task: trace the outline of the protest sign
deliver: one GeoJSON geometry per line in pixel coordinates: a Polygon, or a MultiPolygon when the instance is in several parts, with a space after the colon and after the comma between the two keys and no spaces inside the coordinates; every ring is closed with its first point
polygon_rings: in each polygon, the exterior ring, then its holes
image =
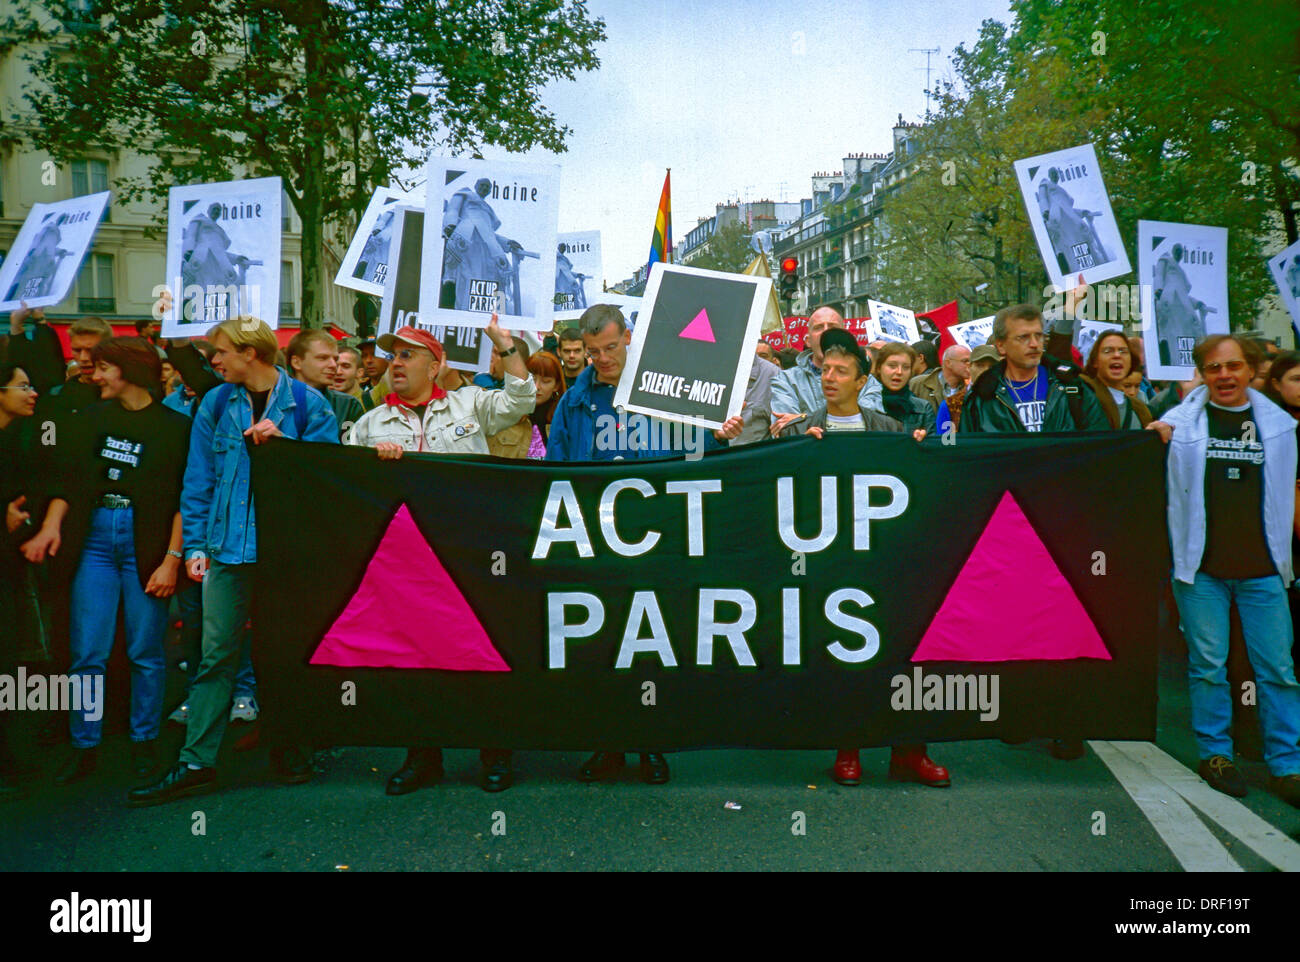
{"type": "Polygon", "coordinates": [[[402,205],[423,206],[422,192],[407,193],[395,188],[381,187],[376,190],[363,215],[335,279],[335,285],[382,297],[389,266],[389,254],[392,237],[392,230],[397,208],[402,205]]]}
{"type": "Polygon", "coordinates": [[[1283,304],[1290,314],[1294,326],[1297,332],[1297,342],[1300,343],[1300,240],[1268,259],[1269,269],[1277,287],[1283,304]]]}
{"type": "Polygon", "coordinates": [[[547,331],[553,327],[556,266],[559,187],[559,168],[555,165],[525,164],[478,160],[454,160],[432,157],[427,164],[424,252],[428,267],[421,280],[420,317],[429,324],[485,327],[497,311],[501,328],[547,331]]]}
{"type": "Polygon", "coordinates": [[[370,450],[279,440],[252,448],[252,489],[259,511],[259,568],[276,576],[256,579],[254,652],[267,736],[280,743],[657,751],[712,747],[820,749],[962,739],[1057,737],[1151,740],[1156,723],[1156,603],[1168,567],[1162,445],[1151,431],[1100,435],[964,436],[954,445],[863,433],[751,445],[688,459],[561,464],[413,454],[381,465],[370,450]],[[315,523],[323,504],[348,521],[347,539],[315,523]],[[977,711],[972,683],[998,690],[997,704],[977,711]],[[1117,489],[1128,495],[1124,512],[1111,510],[1117,489]],[[329,564],[303,565],[303,557],[329,557],[329,564]]]}
{"type": "Polygon", "coordinates": [[[1194,377],[1195,367],[1192,353],[1195,343],[1211,333],[1229,333],[1227,278],[1227,228],[1148,221],[1138,221],[1138,255],[1143,324],[1142,329],[1148,377],[1154,380],[1186,380],[1194,377]]]}
{"type": "Polygon", "coordinates": [[[1123,332],[1123,325],[1114,323],[1085,320],[1080,322],[1078,335],[1074,345],[1079,352],[1085,364],[1093,345],[1098,337],[1108,331],[1116,331],[1123,332]]]}
{"type": "Polygon", "coordinates": [[[556,254],[554,316],[556,320],[576,320],[590,304],[608,302],[601,290],[603,286],[603,268],[599,231],[559,233],[556,254]]]}
{"type": "MultiPolygon", "coordinates": [[[[390,265],[382,298],[377,330],[378,334],[391,333],[407,325],[430,331],[442,344],[446,352],[445,364],[456,369],[476,372],[487,370],[492,346],[480,328],[447,327],[424,323],[419,312],[425,211],[401,204],[393,213],[390,265]]],[[[385,354],[376,346],[377,353],[385,354]]]]}
{"type": "Polygon", "coordinates": [[[46,307],[60,303],[68,294],[89,248],[111,193],[103,192],[51,203],[34,203],[13,241],[0,269],[0,312],[19,309],[24,301],[29,308],[46,307]]]}
{"type": "Polygon", "coordinates": [[[767,278],[659,264],[652,265],[645,295],[645,305],[628,349],[627,362],[615,394],[614,406],[683,423],[716,429],[741,409],[772,281],[767,278]]]}
{"type": "Polygon", "coordinates": [[[1028,214],[1049,278],[1058,291],[1074,290],[1080,273],[1088,285],[1129,273],[1131,268],[1111,206],[1093,145],[1084,145],[1015,161],[1014,166],[1028,214]]]}
{"type": "Polygon", "coordinates": [[[956,343],[972,350],[989,342],[993,330],[994,315],[962,323],[950,325],[948,329],[951,333],[956,343]]]}
{"type": "Polygon", "coordinates": [[[868,306],[871,316],[866,319],[869,341],[881,340],[911,344],[921,339],[915,315],[911,310],[869,299],[868,306]]]}
{"type": "Polygon", "coordinates": [[[163,337],[203,336],[211,326],[233,317],[251,314],[276,329],[279,320],[281,264],[281,181],[279,176],[249,180],[173,187],[169,192],[167,278],[173,297],[171,309],[162,317],[163,337]]]}

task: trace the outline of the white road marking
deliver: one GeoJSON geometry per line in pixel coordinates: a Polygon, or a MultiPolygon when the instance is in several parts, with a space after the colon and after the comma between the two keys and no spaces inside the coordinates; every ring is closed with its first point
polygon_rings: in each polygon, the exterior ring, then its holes
{"type": "Polygon", "coordinates": [[[1145,769],[1142,764],[1129,758],[1110,742],[1095,740],[1088,743],[1147,818],[1184,870],[1191,872],[1239,872],[1243,870],[1176,791],[1145,769]]]}
{"type": "Polygon", "coordinates": [[[1110,743],[1120,752],[1146,769],[1220,826],[1278,869],[1285,871],[1300,871],[1300,845],[1281,830],[1253,812],[1239,800],[1214,790],[1197,774],[1150,742],[1120,742],[1110,743]]]}

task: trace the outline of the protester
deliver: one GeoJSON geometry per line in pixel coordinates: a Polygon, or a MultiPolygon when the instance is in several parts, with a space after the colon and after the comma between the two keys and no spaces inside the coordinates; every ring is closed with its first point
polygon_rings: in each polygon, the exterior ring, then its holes
{"type": "MultiPolygon", "coordinates": [[[[505,387],[498,391],[471,385],[449,394],[437,386],[436,375],[446,356],[441,343],[428,332],[409,326],[379,337],[379,348],[392,354],[391,377],[395,389],[383,406],[366,413],[347,436],[346,444],[374,447],[380,460],[398,460],[405,451],[448,453],[489,453],[485,437],[512,425],[535,409],[536,387],[510,337],[498,326],[496,314],[484,331],[500,352],[505,387]]],[[[402,767],[390,777],[386,790],[389,795],[403,795],[442,778],[443,770],[441,748],[410,748],[402,767]]],[[[480,786],[489,793],[505,790],[513,783],[512,752],[502,749],[483,749],[480,753],[480,786]]]]}
{"type": "Polygon", "coordinates": [[[779,371],[781,369],[781,365],[775,351],[769,342],[760,338],[757,342],[755,352],[758,357],[770,363],[779,371]]]}
{"type": "Polygon", "coordinates": [[[584,343],[581,333],[577,327],[568,326],[560,332],[558,340],[558,356],[562,366],[566,390],[571,389],[579,376],[583,373],[587,365],[584,343]]]}
{"type": "Polygon", "coordinates": [[[1142,372],[1139,383],[1138,388],[1144,402],[1150,407],[1156,395],[1156,390],[1145,374],[1145,345],[1141,337],[1132,336],[1127,338],[1134,363],[1134,370],[1142,372]]]}
{"type": "MultiPolygon", "coordinates": [[[[18,548],[37,532],[32,516],[43,517],[43,501],[40,496],[42,447],[29,428],[36,409],[37,392],[24,368],[10,362],[0,362],[0,506],[5,510],[5,525],[0,531],[0,675],[14,677],[24,643],[32,644],[43,631],[33,572],[18,548]]],[[[24,770],[13,753],[6,732],[9,711],[0,711],[0,801],[22,794],[16,780],[24,770]]]]}
{"type": "Polygon", "coordinates": [[[385,398],[392,390],[392,384],[387,375],[389,360],[379,356],[376,351],[376,340],[372,338],[361,341],[358,347],[362,361],[363,378],[361,384],[362,395],[361,399],[364,410],[368,411],[383,403],[385,398]]]}
{"type": "Polygon", "coordinates": [[[771,406],[771,393],[772,383],[780,373],[779,367],[763,360],[757,353],[751,361],[751,369],[748,377],[741,415],[743,427],[741,433],[732,443],[737,446],[764,440],[769,437],[772,417],[771,406]]]}
{"type": "Polygon", "coordinates": [[[361,353],[354,347],[341,347],[337,352],[334,388],[340,392],[361,400],[361,389],[359,383],[362,372],[361,366],[362,362],[361,353]]]}
{"type": "MultiPolygon", "coordinates": [[[[233,691],[234,676],[257,573],[256,519],[250,484],[250,462],[244,438],[257,445],[278,436],[325,443],[338,443],[337,423],[327,400],[273,366],[277,345],[274,333],[262,320],[244,315],[220,323],[208,334],[216,350],[213,359],[228,385],[207,392],[195,416],[181,500],[187,573],[192,580],[202,582],[204,615],[201,663],[189,700],[191,713],[180,758],[160,781],[130,791],[128,805],[149,805],[211,790],[215,785],[215,767],[233,691]]],[[[272,760],[281,775],[293,782],[311,778],[310,764],[292,752],[272,760]]]]}
{"type": "MultiPolygon", "coordinates": [[[[822,334],[821,382],[825,403],[810,417],[804,433],[821,440],[827,432],[900,432],[905,430],[898,420],[861,406],[860,399],[864,380],[869,376],[870,364],[864,352],[847,331],[832,328],[822,334]]],[[[951,784],[949,772],[929,758],[925,744],[905,744],[891,748],[889,777],[900,780],[915,781],[931,787],[946,787],[951,784]]],[[[836,783],[851,786],[859,784],[861,777],[860,751],[855,747],[839,750],[831,773],[836,783]]],[[[923,441],[927,433],[919,427],[910,430],[916,440],[923,441]]],[[[793,436],[802,425],[797,423],[787,426],[784,436],[793,436]]],[[[928,411],[932,421],[933,412],[928,403],[917,400],[928,411]]],[[[911,352],[908,345],[896,344],[903,352],[911,352]]],[[[903,357],[907,355],[892,354],[886,356],[903,357]]]]}
{"type": "Polygon", "coordinates": [[[913,368],[913,376],[916,377],[939,368],[940,364],[937,347],[934,342],[925,337],[910,345],[915,357],[913,368]]]}
{"type": "Polygon", "coordinates": [[[909,385],[916,354],[908,344],[892,342],[883,346],[877,353],[874,371],[882,386],[881,400],[885,414],[901,423],[906,432],[921,430],[932,436],[936,430],[936,409],[927,401],[912,394],[909,385]]]}
{"type": "MultiPolygon", "coordinates": [[[[93,351],[94,378],[105,402],[85,409],[77,420],[75,434],[60,447],[61,474],[46,527],[22,549],[32,564],[57,555],[53,563],[71,574],[71,673],[84,694],[96,683],[101,687],[113,644],[119,603],[123,607],[128,657],[132,666],[130,733],[134,774],[146,777],[156,766],[155,742],[161,725],[166,668],[163,643],[167,627],[168,601],[176,589],[181,557],[180,486],[186,463],[190,421],[154,400],[162,368],[155,346],[140,337],[116,337],[100,342],[93,351]]],[[[102,734],[101,717],[87,710],[70,714],[71,755],[55,777],[56,784],[70,784],[94,773],[102,734]]]]}
{"type": "Polygon", "coordinates": [[[532,426],[532,438],[527,455],[529,459],[544,459],[554,413],[566,389],[561,362],[549,352],[539,352],[528,359],[526,366],[533,377],[536,385],[536,398],[534,410],[528,417],[532,426]]]}
{"type": "MultiPolygon", "coordinates": [[[[1295,419],[1300,421],[1300,351],[1286,351],[1275,356],[1270,367],[1266,396],[1295,419]]],[[[1293,665],[1300,652],[1300,589],[1293,585],[1288,590],[1288,599],[1292,615],[1293,631],[1293,645],[1292,649],[1293,665]]],[[[1293,571],[1297,559],[1300,559],[1300,467],[1298,467],[1297,480],[1297,510],[1292,545],[1293,571]]],[[[1234,699],[1234,710],[1239,703],[1234,699]]]]}
{"type": "MultiPolygon", "coordinates": [[[[68,329],[70,349],[78,370],[76,376],[51,389],[47,397],[49,415],[56,418],[72,416],[85,407],[98,401],[100,397],[99,387],[93,381],[94,371],[93,350],[100,342],[114,336],[111,327],[103,318],[88,316],[73,322],[68,329]]],[[[47,416],[45,412],[37,412],[43,418],[47,416]]]]}
{"type": "MultiPolygon", "coordinates": [[[[501,389],[504,385],[502,356],[494,344],[490,356],[489,370],[475,375],[472,380],[473,384],[485,389],[501,389]]],[[[531,353],[528,344],[522,337],[514,336],[511,340],[511,344],[526,365],[531,353]]]]}
{"type": "Polygon", "coordinates": [[[1169,537],[1174,561],[1173,588],[1188,649],[1192,722],[1201,759],[1198,772],[1214,789],[1239,798],[1248,794],[1245,779],[1232,761],[1233,743],[1230,734],[1233,695],[1225,671],[1229,640],[1229,607],[1236,602],[1250,661],[1254,668],[1267,763],[1275,792],[1292,806],[1300,807],[1300,690],[1292,658],[1293,633],[1285,590],[1292,581],[1291,542],[1296,511],[1297,444],[1295,420],[1249,385],[1262,359],[1258,345],[1241,335],[1209,335],[1194,347],[1193,359],[1206,384],[1191,391],[1182,403],[1148,426],[1168,442],[1167,475],[1169,537]]]}
{"type": "Polygon", "coordinates": [[[9,336],[5,339],[3,360],[21,367],[38,393],[45,394],[69,377],[61,343],[58,336],[47,322],[42,308],[28,309],[24,302],[21,307],[10,314],[9,336]],[[26,329],[30,321],[31,330],[26,329]]]}
{"type": "MultiPolygon", "coordinates": [[[[1002,359],[974,381],[963,403],[958,432],[963,433],[1008,433],[1104,431],[1109,426],[1093,392],[1080,382],[1080,372],[1074,365],[1043,354],[1044,334],[1041,311],[1033,305],[1023,304],[1000,309],[995,316],[992,335],[994,344],[1002,359]]],[[[1059,760],[1073,760],[1082,757],[1084,749],[1082,738],[1055,738],[1050,753],[1059,760]]]]}
{"type": "Polygon", "coordinates": [[[1090,350],[1081,380],[1091,388],[1111,430],[1139,430],[1152,420],[1151,413],[1140,396],[1126,394],[1125,383],[1130,375],[1139,372],[1133,370],[1133,360],[1127,337],[1118,331],[1108,331],[1096,338],[1090,350]]]}
{"type": "Polygon", "coordinates": [[[1049,432],[1106,430],[1108,425],[1093,393],[1079,383],[1079,371],[1073,364],[1045,355],[1042,347],[1044,340],[1041,311],[1033,305],[1023,304],[1001,309],[995,316],[993,331],[994,344],[1003,359],[973,383],[964,405],[959,432],[1049,432]]]}
{"type": "Polygon", "coordinates": [[[921,374],[914,374],[908,384],[913,395],[930,403],[936,414],[941,403],[951,396],[965,393],[970,372],[971,350],[964,345],[951,345],[944,352],[941,364],[921,374]]]}
{"type": "MultiPolygon", "coordinates": [[[[778,435],[801,414],[810,416],[823,402],[820,381],[820,369],[822,357],[820,338],[824,331],[834,328],[845,329],[844,317],[831,306],[823,306],[815,309],[809,319],[806,347],[797,357],[795,366],[783,372],[773,381],[771,390],[772,434],[778,435]]],[[[883,413],[880,397],[880,383],[869,377],[863,389],[862,406],[883,413]]]]}
{"type": "Polygon", "coordinates": [[[1255,339],[1255,342],[1261,353],[1261,359],[1255,375],[1250,385],[1252,389],[1263,392],[1268,384],[1271,365],[1275,357],[1280,353],[1280,349],[1275,342],[1264,339],[1255,339]]]}
{"type": "MultiPolygon", "coordinates": [[[[639,414],[620,417],[612,402],[625,367],[631,334],[618,307],[596,304],[585,311],[579,321],[582,340],[592,362],[560,400],[554,416],[547,451],[547,461],[605,461],[666,456],[690,451],[696,453],[725,445],[742,432],[741,416],[728,419],[718,431],[707,433],[678,423],[670,428],[666,422],[639,414]]],[[[589,757],[579,769],[578,778],[584,782],[612,777],[625,764],[624,752],[598,752],[589,757]]],[[[648,784],[664,784],[670,779],[669,767],[661,751],[640,751],[640,778],[648,784]]]]}
{"type": "Polygon", "coordinates": [[[338,351],[336,339],[327,332],[319,329],[302,329],[290,339],[286,352],[290,375],[320,392],[329,401],[339,427],[340,438],[349,427],[358,421],[364,412],[358,399],[333,389],[335,377],[338,351]]]}

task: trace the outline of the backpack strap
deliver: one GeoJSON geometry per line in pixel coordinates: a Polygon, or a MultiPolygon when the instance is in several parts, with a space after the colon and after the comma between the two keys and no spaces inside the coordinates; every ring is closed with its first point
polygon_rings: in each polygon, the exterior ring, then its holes
{"type": "Polygon", "coordinates": [[[1083,410],[1079,373],[1078,369],[1072,365],[1058,364],[1055,368],[1054,373],[1065,394],[1068,407],[1076,431],[1086,431],[1086,422],[1083,410]]]}

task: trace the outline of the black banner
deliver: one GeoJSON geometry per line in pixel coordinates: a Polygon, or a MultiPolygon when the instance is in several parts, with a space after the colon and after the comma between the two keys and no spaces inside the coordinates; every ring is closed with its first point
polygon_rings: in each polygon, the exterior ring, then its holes
{"type": "Polygon", "coordinates": [[[487,746],[540,749],[829,748],[999,737],[1062,736],[1151,740],[1155,734],[1157,605],[1168,572],[1163,451],[1153,434],[959,438],[952,444],[873,434],[757,444],[697,458],[576,465],[417,455],[382,464],[371,450],[279,441],[252,450],[259,547],[255,655],[266,722],[285,738],[309,737],[321,744],[487,746]]]}

